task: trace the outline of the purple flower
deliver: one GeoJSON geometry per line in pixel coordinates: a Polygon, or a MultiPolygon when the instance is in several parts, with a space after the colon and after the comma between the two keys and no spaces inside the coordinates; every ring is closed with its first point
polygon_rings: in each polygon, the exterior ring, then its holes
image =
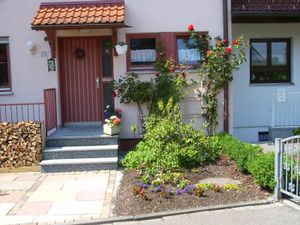
{"type": "Polygon", "coordinates": [[[161,192],[162,190],[162,185],[160,185],[156,187],[157,192],[161,192]]]}
{"type": "Polygon", "coordinates": [[[141,185],[141,186],[143,189],[147,189],[148,187],[148,185],[142,182],[141,185]]]}
{"type": "Polygon", "coordinates": [[[175,195],[181,195],[182,194],[180,190],[181,189],[176,189],[175,193],[177,194],[175,195]]]}
{"type": "Polygon", "coordinates": [[[184,188],[183,192],[187,194],[189,193],[189,187],[188,186],[184,188]]]}

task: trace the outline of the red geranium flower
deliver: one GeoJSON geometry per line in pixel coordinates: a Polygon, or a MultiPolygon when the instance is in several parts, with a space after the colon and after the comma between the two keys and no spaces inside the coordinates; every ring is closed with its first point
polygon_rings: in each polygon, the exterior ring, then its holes
{"type": "Polygon", "coordinates": [[[226,50],[227,54],[231,54],[232,50],[231,47],[227,47],[226,50]]]}
{"type": "Polygon", "coordinates": [[[115,91],[112,91],[112,96],[114,97],[118,96],[117,95],[115,91]]]}
{"type": "Polygon", "coordinates": [[[117,117],[117,119],[116,117],[113,121],[113,125],[117,126],[121,123],[121,119],[117,117]]]}
{"type": "Polygon", "coordinates": [[[191,23],[188,27],[188,29],[190,32],[194,31],[194,25],[192,24],[191,23]]]}

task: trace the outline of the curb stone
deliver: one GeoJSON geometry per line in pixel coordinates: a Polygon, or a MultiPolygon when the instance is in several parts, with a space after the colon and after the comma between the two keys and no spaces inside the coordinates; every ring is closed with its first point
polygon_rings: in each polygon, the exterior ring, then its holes
{"type": "Polygon", "coordinates": [[[174,211],[168,211],[155,213],[138,215],[136,216],[128,216],[120,217],[105,219],[100,219],[92,221],[85,221],[87,222],[81,221],[73,224],[77,225],[94,225],[110,223],[123,222],[139,221],[144,220],[159,219],[163,217],[179,215],[184,214],[188,214],[200,212],[211,211],[216,210],[231,209],[241,207],[255,206],[264,205],[269,205],[275,202],[271,199],[266,200],[254,201],[229,204],[213,206],[196,208],[187,209],[174,211]]]}

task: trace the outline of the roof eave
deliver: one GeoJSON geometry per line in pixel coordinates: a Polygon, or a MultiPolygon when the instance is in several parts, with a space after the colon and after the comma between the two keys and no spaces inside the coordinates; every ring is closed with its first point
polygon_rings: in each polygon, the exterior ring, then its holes
{"type": "Polygon", "coordinates": [[[94,29],[113,28],[124,28],[131,27],[123,23],[112,23],[110,24],[62,24],[56,25],[58,24],[52,25],[32,25],[31,28],[33,30],[39,31],[44,30],[59,30],[78,29],[94,29]]]}
{"type": "Polygon", "coordinates": [[[266,17],[271,16],[280,16],[289,17],[300,16],[300,12],[279,12],[261,11],[233,11],[232,14],[232,16],[241,17],[245,16],[250,17],[262,16],[266,17]]]}

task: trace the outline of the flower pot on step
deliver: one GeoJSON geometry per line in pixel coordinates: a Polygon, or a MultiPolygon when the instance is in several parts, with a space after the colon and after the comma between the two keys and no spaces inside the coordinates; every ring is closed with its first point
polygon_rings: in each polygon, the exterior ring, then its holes
{"type": "Polygon", "coordinates": [[[109,135],[116,135],[120,133],[120,127],[118,126],[112,126],[105,124],[103,126],[103,133],[109,135]]]}

